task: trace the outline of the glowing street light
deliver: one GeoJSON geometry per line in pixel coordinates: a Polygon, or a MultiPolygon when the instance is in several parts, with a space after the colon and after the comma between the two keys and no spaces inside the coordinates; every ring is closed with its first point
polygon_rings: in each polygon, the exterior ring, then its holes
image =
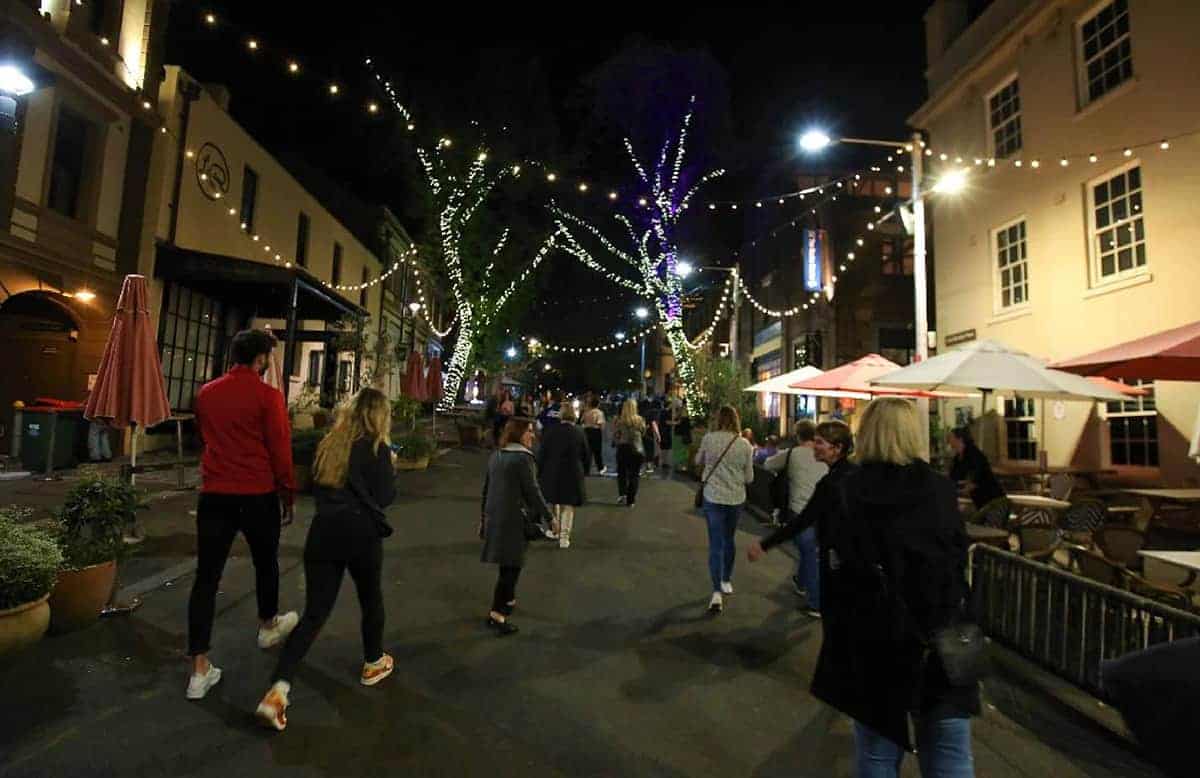
{"type": "Polygon", "coordinates": [[[681,278],[687,278],[695,269],[691,263],[685,260],[682,260],[676,263],[676,274],[681,278]]]}
{"type": "Polygon", "coordinates": [[[649,310],[645,307],[638,307],[635,312],[636,317],[641,320],[645,320],[649,315],[649,310]]]}
{"type": "Polygon", "coordinates": [[[32,80],[19,68],[13,65],[0,65],[0,91],[18,97],[26,95],[33,91],[35,86],[32,80]]]}
{"type": "Polygon", "coordinates": [[[942,175],[940,179],[933,185],[931,191],[940,194],[956,195],[962,192],[967,185],[968,173],[966,169],[954,169],[942,175]]]}
{"type": "Polygon", "coordinates": [[[511,346],[505,351],[506,355],[509,359],[513,359],[517,357],[517,349],[511,346]]]}
{"type": "Polygon", "coordinates": [[[626,336],[624,332],[619,332],[615,333],[615,339],[618,341],[624,341],[624,340],[626,336]]]}
{"type": "Polygon", "coordinates": [[[799,140],[799,144],[804,151],[812,153],[822,150],[832,143],[830,136],[824,132],[816,129],[810,129],[803,134],[799,140]]]}

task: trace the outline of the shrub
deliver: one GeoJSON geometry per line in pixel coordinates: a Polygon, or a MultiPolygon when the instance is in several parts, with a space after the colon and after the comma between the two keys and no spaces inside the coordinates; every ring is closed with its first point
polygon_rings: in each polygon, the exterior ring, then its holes
{"type": "Polygon", "coordinates": [[[395,439],[392,446],[398,457],[407,460],[418,460],[432,455],[436,450],[436,444],[432,439],[424,435],[412,433],[395,439]]]}
{"type": "Polygon", "coordinates": [[[62,563],[62,554],[52,535],[47,530],[26,523],[32,514],[32,509],[14,506],[0,510],[0,610],[5,610],[40,599],[50,592],[55,583],[58,570],[62,563]]]}
{"type": "Polygon", "coordinates": [[[122,540],[126,530],[134,525],[136,510],[141,506],[138,489],[118,479],[106,478],[94,472],[86,472],[81,480],[68,493],[64,504],[57,514],[58,521],[57,538],[67,568],[76,569],[116,559],[124,548],[122,540]]]}

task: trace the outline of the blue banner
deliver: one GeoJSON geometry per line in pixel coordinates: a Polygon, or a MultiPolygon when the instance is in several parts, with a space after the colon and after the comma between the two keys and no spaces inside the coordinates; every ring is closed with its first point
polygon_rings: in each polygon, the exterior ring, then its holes
{"type": "Polygon", "coordinates": [[[823,266],[822,237],[820,231],[815,229],[804,229],[802,233],[803,239],[803,277],[804,289],[809,292],[820,292],[823,288],[823,266]]]}

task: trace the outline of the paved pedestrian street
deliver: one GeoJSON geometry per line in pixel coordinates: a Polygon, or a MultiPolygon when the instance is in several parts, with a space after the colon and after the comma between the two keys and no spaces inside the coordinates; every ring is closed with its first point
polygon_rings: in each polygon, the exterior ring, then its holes
{"type": "MultiPolygon", "coordinates": [[[[655,478],[644,480],[636,509],[616,506],[613,479],[588,478],[590,503],[579,511],[569,551],[540,542],[531,549],[518,587],[517,636],[498,638],[483,626],[496,569],[480,563],[476,536],[483,451],[452,451],[424,472],[399,475],[400,496],[388,512],[398,532],[385,543],[386,648],[396,659],[396,674],[374,689],[359,686],[358,608],[351,584],[344,583],[337,609],[295,679],[285,733],[259,728],[251,713],[266,688],[276,655],[256,648],[253,574],[240,539],[219,594],[212,660],[225,671],[221,682],[202,702],[186,702],[185,617],[191,573],[167,580],[188,562],[191,495],[156,501],[143,554],[162,563],[137,566],[147,577],[124,586],[149,588],[142,609],[77,633],[49,638],[0,671],[0,776],[270,776],[433,775],[456,776],[850,776],[852,744],[849,722],[807,692],[821,638],[821,624],[802,615],[788,579],[794,559],[783,548],[753,567],[740,555],[724,614],[707,617],[706,527],[691,509],[693,484],[655,478]]],[[[1158,776],[1129,746],[1015,683],[996,678],[987,683],[985,713],[973,727],[977,776],[1158,776]]],[[[283,608],[302,608],[304,581],[300,558],[311,502],[284,536],[281,554],[283,608]]],[[[738,542],[744,547],[759,523],[744,515],[738,542]]],[[[918,774],[910,759],[903,775],[918,774]]]]}

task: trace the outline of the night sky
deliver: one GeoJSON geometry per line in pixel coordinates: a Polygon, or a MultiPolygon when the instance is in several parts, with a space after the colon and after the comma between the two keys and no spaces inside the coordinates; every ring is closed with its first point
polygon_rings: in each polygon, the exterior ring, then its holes
{"type": "MultiPolygon", "coordinates": [[[[924,100],[924,36],[921,18],[929,0],[890,3],[883,11],[873,4],[845,3],[845,10],[814,11],[804,6],[695,8],[666,12],[653,7],[553,5],[500,13],[459,4],[415,6],[394,4],[325,4],[318,13],[293,2],[174,2],[166,62],[181,65],[201,81],[223,83],[232,90],[232,113],[266,147],[285,160],[301,159],[365,200],[389,204],[421,239],[424,230],[420,183],[410,149],[389,109],[372,118],[364,109],[368,100],[380,98],[362,61],[370,55],[414,111],[420,132],[466,137],[484,130],[494,139],[506,125],[516,153],[560,162],[601,187],[632,188],[632,172],[618,144],[625,132],[647,145],[661,143],[683,110],[689,92],[698,94],[697,130],[689,149],[697,163],[727,167],[731,173],[710,193],[713,197],[749,198],[792,189],[797,173],[842,170],[860,163],[848,149],[815,161],[799,156],[794,143],[800,129],[818,123],[837,133],[874,137],[905,137],[905,120],[924,100]],[[633,51],[666,62],[651,93],[610,62],[633,51]],[[289,57],[302,64],[298,78],[285,72],[289,57]],[[202,23],[209,10],[220,19],[215,29],[202,23]],[[326,87],[334,79],[341,95],[331,100],[326,87]],[[260,42],[256,54],[246,50],[250,34],[260,42]],[[434,7],[447,12],[432,18],[419,16],[434,7]]],[[[620,294],[563,256],[538,279],[543,290],[527,327],[587,340],[612,331],[626,311],[614,302],[583,318],[561,300],[620,294]]],[[[727,264],[732,250],[764,227],[732,214],[693,213],[683,244],[703,262],[727,264]]],[[[579,203],[580,213],[600,221],[608,211],[579,203]]],[[[532,192],[535,211],[549,195],[532,192]]]]}

